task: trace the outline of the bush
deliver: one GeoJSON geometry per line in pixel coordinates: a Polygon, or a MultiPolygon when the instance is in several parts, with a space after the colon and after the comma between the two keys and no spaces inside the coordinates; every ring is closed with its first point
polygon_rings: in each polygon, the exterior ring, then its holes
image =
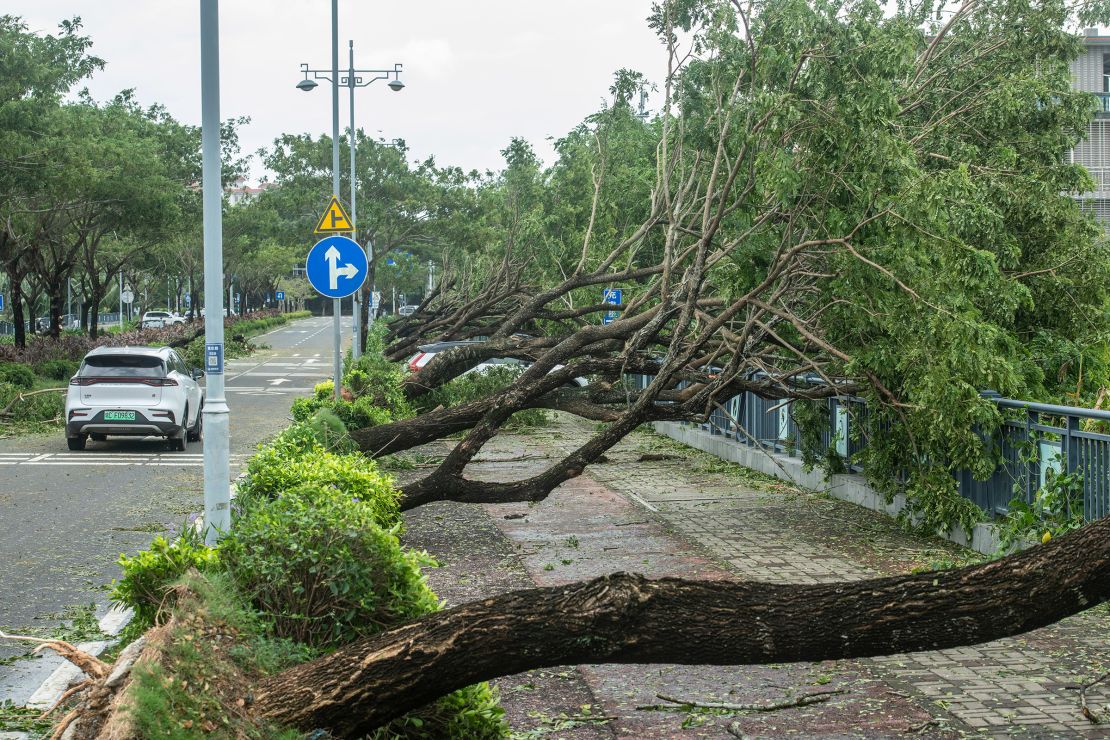
{"type": "Polygon", "coordinates": [[[404,379],[404,372],[401,365],[386,360],[379,352],[368,352],[355,361],[348,356],[345,366],[344,387],[355,400],[368,399],[369,404],[386,410],[392,421],[413,416],[413,410],[401,389],[401,385],[404,379]]]}
{"type": "Polygon", "coordinates": [[[35,384],[35,374],[29,366],[18,363],[6,363],[0,363],[0,383],[6,383],[20,389],[29,390],[33,388],[35,384]]]}
{"type": "Polygon", "coordinates": [[[80,363],[75,361],[56,359],[47,361],[37,364],[34,369],[36,373],[40,376],[54,380],[68,380],[77,372],[80,363]]]}
{"type": "Polygon", "coordinates": [[[328,451],[319,441],[316,431],[310,425],[298,424],[285,431],[272,443],[263,447],[248,463],[247,476],[237,489],[240,509],[249,509],[257,502],[276,499],[302,484],[313,484],[333,490],[358,502],[370,512],[379,526],[390,527],[399,521],[398,495],[391,477],[379,471],[375,462],[358,453],[338,454],[328,451]]]}
{"type": "Polygon", "coordinates": [[[504,711],[500,706],[497,691],[484,682],[461,689],[441,698],[429,705],[406,715],[380,728],[368,736],[368,740],[393,740],[400,738],[417,740],[445,738],[466,738],[470,740],[492,740],[507,736],[508,729],[504,721],[504,711]]]}
{"type": "Polygon", "coordinates": [[[281,496],[264,504],[245,507],[232,532],[221,544],[221,558],[244,593],[272,619],[275,634],[315,646],[340,645],[438,609],[439,603],[420,570],[420,566],[434,563],[426,553],[402,550],[397,537],[397,527],[382,528],[379,509],[370,502],[329,485],[312,482],[283,491],[281,496]]]}
{"type": "Polygon", "coordinates": [[[0,420],[0,424],[7,422],[49,422],[64,415],[65,394],[61,392],[42,393],[31,396],[24,396],[23,400],[18,400],[18,394],[27,392],[25,388],[16,386],[5,382],[0,382],[0,409],[4,409],[11,405],[10,413],[0,420]]]}
{"type": "MultiPolygon", "coordinates": [[[[424,411],[431,410],[438,406],[451,407],[487,397],[503,390],[518,378],[524,371],[523,366],[501,365],[461,375],[420,398],[420,408],[424,411]]],[[[542,409],[526,409],[513,415],[505,427],[510,427],[543,426],[547,421],[547,413],[542,409]]]]}
{"type": "Polygon", "coordinates": [[[320,400],[313,398],[299,398],[294,401],[290,412],[294,421],[307,423],[320,412],[326,412],[340,420],[347,430],[366,428],[388,423],[393,420],[388,411],[375,405],[370,397],[362,397],[353,401],[328,399],[320,400]]]}
{"type": "Polygon", "coordinates": [[[217,550],[206,546],[192,528],[187,528],[183,536],[171,542],[160,535],[153,540],[149,550],[141,551],[132,557],[122,554],[117,562],[123,571],[123,578],[112,585],[111,599],[115,602],[133,608],[137,622],[148,626],[154,624],[160,611],[173,605],[166,600],[169,588],[192,568],[202,572],[215,570],[219,564],[217,550]]]}

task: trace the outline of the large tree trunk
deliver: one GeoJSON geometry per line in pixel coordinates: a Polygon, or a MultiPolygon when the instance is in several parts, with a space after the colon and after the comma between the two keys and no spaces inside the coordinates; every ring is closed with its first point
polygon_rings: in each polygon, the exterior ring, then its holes
{"type": "Polygon", "coordinates": [[[26,348],[26,328],[23,304],[22,275],[14,272],[9,272],[11,309],[13,313],[15,347],[22,349],[26,348]]]}
{"type": "Polygon", "coordinates": [[[304,729],[324,727],[346,737],[363,733],[451,691],[476,682],[538,668],[585,663],[653,663],[733,665],[843,659],[978,644],[1045,626],[1110,598],[1110,519],[1104,519],[1058,540],[994,562],[963,569],[852,582],[810,585],[745,582],[702,582],[677,579],[649,580],[641,576],[620,573],[583,583],[517,591],[443,611],[268,678],[253,691],[257,714],[304,729]]]}
{"type": "Polygon", "coordinates": [[[98,338],[99,326],[99,315],[101,302],[103,298],[103,292],[102,288],[98,282],[94,282],[90,291],[90,309],[88,321],[88,337],[94,340],[98,338]]]}

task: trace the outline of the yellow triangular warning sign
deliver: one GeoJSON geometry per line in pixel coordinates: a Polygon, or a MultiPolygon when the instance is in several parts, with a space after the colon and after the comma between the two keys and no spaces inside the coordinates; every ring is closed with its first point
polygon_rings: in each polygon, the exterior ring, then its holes
{"type": "Polygon", "coordinates": [[[315,233],[349,232],[353,230],[353,225],[349,216],[341,204],[337,196],[333,195],[327,208],[322,215],[315,229],[315,233]]]}

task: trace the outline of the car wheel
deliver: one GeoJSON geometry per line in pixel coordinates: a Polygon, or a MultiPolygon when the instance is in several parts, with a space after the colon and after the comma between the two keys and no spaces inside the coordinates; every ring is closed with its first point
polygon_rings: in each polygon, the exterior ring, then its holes
{"type": "Polygon", "coordinates": [[[68,449],[72,451],[80,451],[84,450],[86,446],[87,436],[85,435],[80,435],[76,437],[68,437],[67,440],[68,449]]]}
{"type": "Polygon", "coordinates": [[[187,438],[188,442],[196,442],[202,440],[203,430],[203,405],[199,413],[198,411],[196,422],[193,427],[188,433],[187,438]]]}
{"type": "Polygon", "coordinates": [[[99,442],[103,442],[107,440],[107,434],[99,433],[92,433],[90,436],[93,441],[99,442]]]}

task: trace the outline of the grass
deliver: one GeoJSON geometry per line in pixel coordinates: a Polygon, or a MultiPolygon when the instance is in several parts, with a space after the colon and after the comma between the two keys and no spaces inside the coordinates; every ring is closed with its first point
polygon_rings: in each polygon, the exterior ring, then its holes
{"type": "Polygon", "coordinates": [[[215,735],[244,738],[301,738],[301,733],[270,725],[260,725],[250,718],[239,701],[242,687],[261,677],[315,656],[313,651],[297,644],[268,636],[264,622],[245,604],[228,578],[222,575],[187,576],[182,585],[185,595],[174,608],[174,618],[159,641],[161,661],[138,666],[132,672],[133,681],[125,702],[136,736],[145,737],[203,738],[215,735]]]}

